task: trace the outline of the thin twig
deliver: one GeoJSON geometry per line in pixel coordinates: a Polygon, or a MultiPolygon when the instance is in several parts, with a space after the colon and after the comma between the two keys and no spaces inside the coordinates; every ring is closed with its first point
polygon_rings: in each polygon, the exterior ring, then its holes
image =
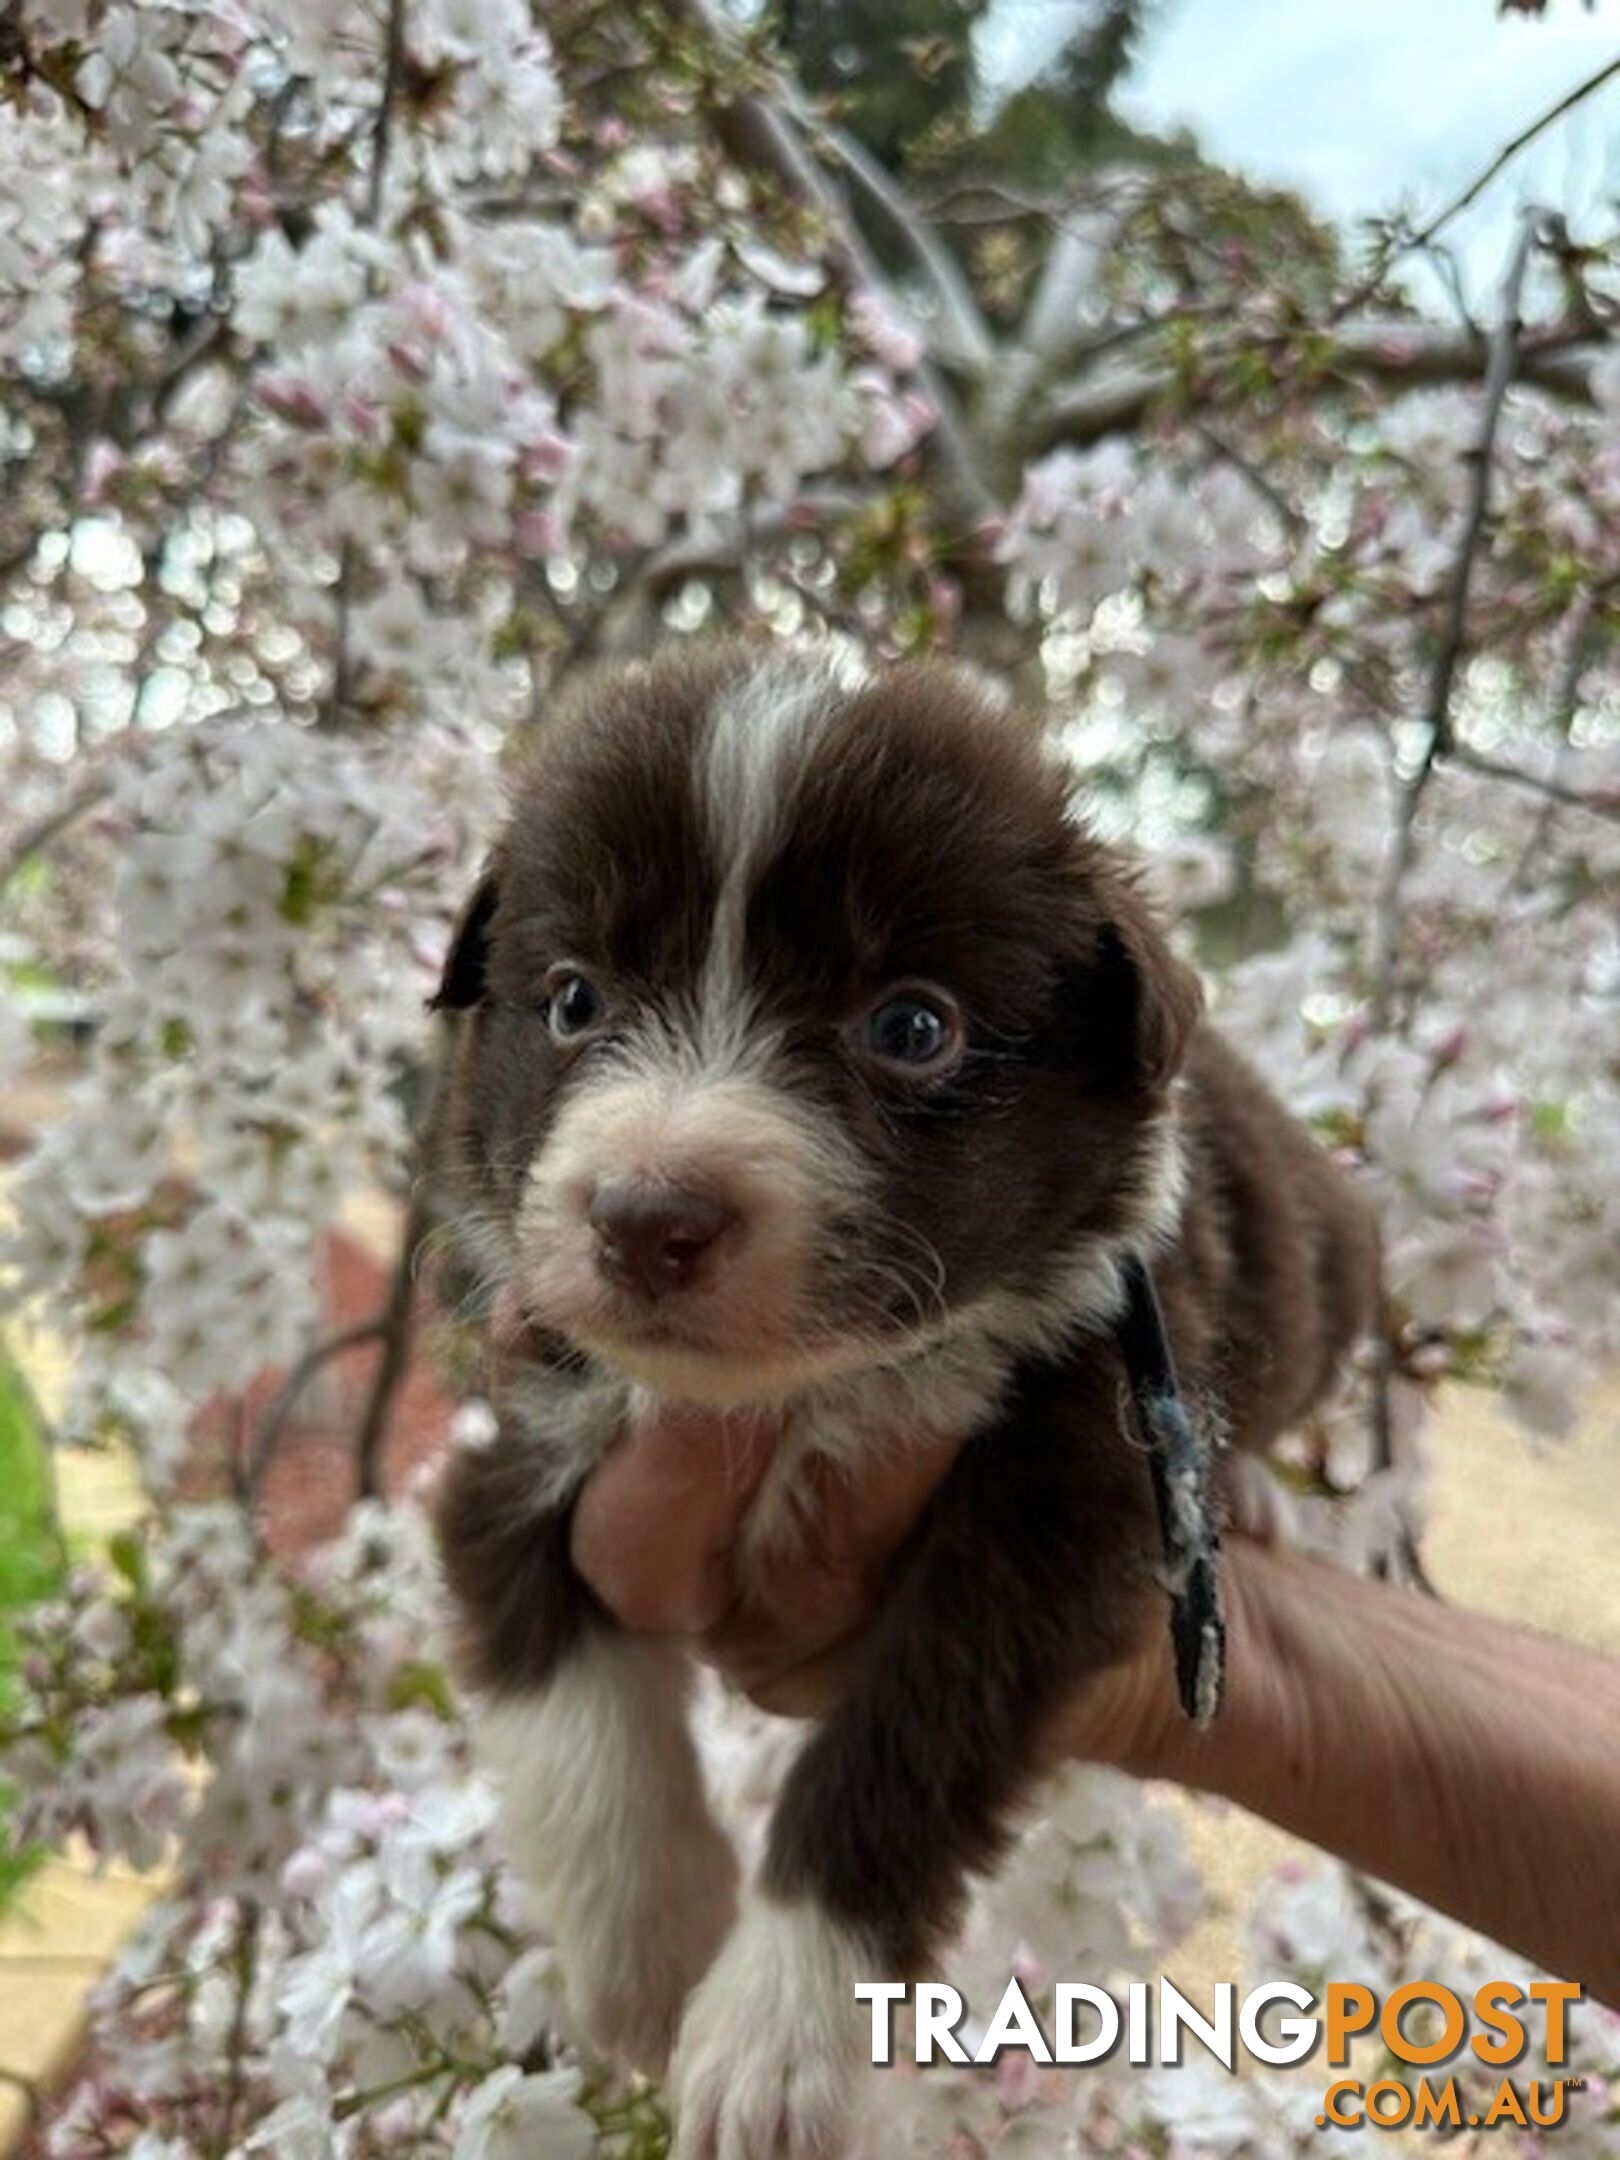
{"type": "Polygon", "coordinates": [[[1299,538],[1309,530],[1309,521],[1301,511],[1285,497],[1268,476],[1214,428],[1205,422],[1197,422],[1196,432],[1216,458],[1229,465],[1247,484],[1255,495],[1271,510],[1291,537],[1299,538]]]}
{"type": "Polygon", "coordinates": [[[1551,775],[1541,775],[1478,751],[1469,744],[1452,743],[1447,752],[1449,763],[1540,796],[1553,806],[1569,808],[1612,822],[1620,822],[1620,788],[1611,793],[1596,794],[1578,789],[1551,775]]]}
{"type": "Polygon", "coordinates": [[[392,141],[394,108],[403,72],[405,56],[405,0],[390,0],[385,36],[383,80],[374,128],[364,223],[374,227],[378,224],[392,141]]]}
{"type": "MultiPolygon", "coordinates": [[[[1565,626],[1563,651],[1549,709],[1549,726],[1558,746],[1554,777],[1563,763],[1579,703],[1580,682],[1590,654],[1593,628],[1606,595],[1606,588],[1585,587],[1570,608],[1565,626]]],[[[1504,899],[1513,899],[1524,890],[1539,860],[1558,810],[1556,799],[1546,797],[1506,888],[1504,899]]]]}
{"type": "MultiPolygon", "coordinates": [[[[372,130],[371,154],[362,223],[373,228],[379,223],[393,138],[394,111],[405,63],[405,0],[390,0],[385,29],[382,87],[372,130]]],[[[354,674],[350,635],[357,551],[351,538],[345,538],[341,545],[334,594],[331,683],[316,724],[325,732],[341,730],[352,692],[354,674]]],[[[377,273],[371,272],[368,280],[375,286],[377,273]]]]}
{"type": "MultiPolygon", "coordinates": [[[[1386,1314],[1384,1335],[1378,1344],[1370,1394],[1369,1411],[1372,1468],[1376,1473],[1392,1470],[1396,1454],[1393,1391],[1395,1372],[1395,1347],[1387,1332],[1390,1323],[1386,1314]]],[[[1397,1526],[1393,1548],[1374,1555],[1370,1571],[1376,1579],[1390,1579],[1396,1559],[1404,1567],[1408,1581],[1425,1595],[1438,1600],[1442,1597],[1424,1562],[1416,1527],[1397,1500],[1396,1506],[1397,1526]]]]}
{"type": "Polygon", "coordinates": [[[153,387],[151,416],[154,426],[165,420],[180,391],[194,373],[225,341],[227,333],[223,318],[210,316],[197,325],[188,337],[178,344],[165,363],[153,387]]]}
{"type": "Polygon", "coordinates": [[[664,597],[686,580],[735,573],[745,566],[753,550],[799,534],[813,534],[856,515],[868,499],[849,489],[808,490],[788,507],[769,505],[736,514],[729,531],[696,540],[683,537],[649,553],[636,572],[655,599],[664,597]]]}
{"type": "Polygon", "coordinates": [[[1446,616],[1431,675],[1427,715],[1431,739],[1428,761],[1449,748],[1451,739],[1451,701],[1456,671],[1464,649],[1473,576],[1488,520],[1495,465],[1495,446],[1506,395],[1517,371],[1521,330],[1521,299],[1525,275],[1539,232],[1539,212],[1526,213],[1503,286],[1500,316],[1492,342],[1485,384],[1480,432],[1472,452],[1473,467],[1464,530],[1455,560],[1446,616]]]}
{"type": "Polygon", "coordinates": [[[425,1202],[417,1197],[408,1210],[378,1331],[383,1349],[356,1432],[355,1445],[358,1490],[360,1498],[379,1498],[382,1491],[382,1458],[394,1401],[408,1369],[415,1307],[417,1260],[430,1228],[430,1214],[425,1202]]]}
{"type": "MultiPolygon", "coordinates": [[[[383,1452],[394,1402],[409,1367],[419,1263],[435,1225],[429,1179],[420,1175],[412,1181],[411,1194],[378,1327],[382,1353],[355,1433],[358,1490],[362,1498],[379,1497],[382,1485],[383,1452]]],[[[435,1049],[415,1137],[420,1166],[430,1164],[439,1141],[451,1062],[449,1041],[441,1039],[435,1049]]]]}
{"type": "Polygon", "coordinates": [[[232,1959],[236,1992],[227,2043],[228,2074],[220,2120],[212,2148],[217,2160],[223,2160],[233,2148],[236,2125],[247,2091],[248,2024],[256,1972],[261,1916],[258,1902],[249,1896],[241,1901],[239,1932],[232,1959]]]}
{"type": "Polygon", "coordinates": [[[1371,1012],[1373,1027],[1381,1031],[1388,1023],[1402,930],[1404,885],[1414,855],[1417,814],[1438,760],[1453,748],[1451,706],[1455,679],[1465,646],[1474,571],[1489,519],[1497,434],[1507,393],[1517,371],[1521,330],[1520,310],[1524,280],[1540,228],[1539,212],[1525,214],[1504,281],[1498,322],[1492,338],[1479,431],[1473,447],[1469,495],[1453,567],[1439,642],[1431,667],[1425,713],[1427,733],[1419,765],[1401,789],[1389,859],[1376,907],[1371,1012]]]}
{"type": "Polygon", "coordinates": [[[1520,152],[1557,121],[1620,74],[1620,57],[1607,61],[1513,137],[1457,196],[1412,234],[1387,251],[1372,275],[1339,304],[1330,320],[1337,321],[1354,312],[1376,294],[1396,261],[1404,254],[1427,248],[1448,225],[1471,206],[1520,152]]]}
{"type": "Polygon", "coordinates": [[[972,224],[1037,218],[1055,223],[1064,212],[1080,206],[1076,196],[1055,191],[1035,192],[1020,190],[993,180],[969,178],[935,191],[923,199],[922,207],[931,220],[972,224]],[[984,205],[976,212],[966,206],[975,203],[984,205]]]}
{"type": "Polygon", "coordinates": [[[334,1359],[383,1335],[387,1317],[385,1310],[315,1343],[292,1365],[259,1422],[251,1457],[244,1474],[248,1497],[256,1497],[273,1462],[300,1398],[314,1377],[334,1359]]]}
{"type": "Polygon", "coordinates": [[[1445,285],[1457,317],[1459,326],[1465,335],[1478,340],[1482,335],[1480,326],[1469,305],[1456,255],[1451,248],[1429,243],[1422,251],[1431,258],[1437,274],[1445,285]]]}
{"type": "MultiPolygon", "coordinates": [[[[1439,759],[1452,749],[1451,699],[1466,637],[1474,568],[1489,518],[1496,440],[1504,404],[1519,358],[1521,297],[1525,275],[1539,229],[1539,218],[1526,214],[1504,280],[1499,318],[1492,342],[1479,432],[1473,447],[1469,494],[1440,640],[1431,669],[1426,706],[1427,736],[1420,764],[1400,791],[1388,864],[1376,903],[1371,1018],[1377,1031],[1388,1026],[1404,922],[1405,885],[1414,857],[1418,811],[1439,759]]],[[[1390,1470],[1394,1457],[1391,1346],[1384,1342],[1374,1380],[1371,1420],[1372,1457],[1375,1469],[1390,1470]]],[[[1400,1544],[1408,1565],[1420,1577],[1423,1563],[1410,1525],[1402,1522],[1400,1544]]]]}
{"type": "Polygon", "coordinates": [[[111,796],[112,778],[103,771],[84,781],[55,808],[24,828],[0,857],[0,892],[4,891],[26,865],[49,848],[60,836],[111,796]]]}
{"type": "Polygon", "coordinates": [[[324,733],[341,730],[353,688],[353,670],[350,634],[356,550],[352,539],[345,538],[341,545],[334,594],[331,682],[317,724],[324,733]]]}
{"type": "MultiPolygon", "coordinates": [[[[1393,1345],[1388,1336],[1386,1317],[1385,1330],[1376,1344],[1376,1362],[1372,1377],[1368,1410],[1371,1445],[1371,1462],[1374,1472],[1388,1472],[1393,1466],[1395,1449],[1392,1387],[1393,1345]]],[[[1371,1573],[1380,1578],[1387,1578],[1390,1572],[1388,1556],[1381,1554],[1374,1557],[1371,1573]]]]}

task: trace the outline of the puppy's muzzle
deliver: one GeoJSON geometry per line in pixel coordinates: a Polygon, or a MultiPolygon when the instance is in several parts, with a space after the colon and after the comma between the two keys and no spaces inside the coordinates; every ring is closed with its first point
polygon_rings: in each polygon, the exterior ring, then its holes
{"type": "Polygon", "coordinates": [[[586,1216],[594,1235],[594,1259],[599,1272],[618,1289],[650,1302],[703,1284],[713,1273],[727,1233],[741,1221],[737,1209],[716,1192],[685,1184],[621,1179],[599,1183],[589,1203],[586,1216]]]}

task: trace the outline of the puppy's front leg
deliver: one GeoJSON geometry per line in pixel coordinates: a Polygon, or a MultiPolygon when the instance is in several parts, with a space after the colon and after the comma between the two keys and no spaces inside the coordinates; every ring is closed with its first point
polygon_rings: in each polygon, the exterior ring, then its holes
{"type": "Polygon", "coordinates": [[[762,1880],[682,2024],[673,2077],[678,2160],[830,2160],[843,2151],[867,2019],[853,1995],[855,1981],[915,1974],[960,1921],[968,1876],[999,1856],[1012,1812],[1041,1768],[1047,1721],[1088,1674],[1114,1663],[1138,1642],[1156,1549],[1147,1466],[1121,1431],[1117,1368],[1110,1350],[1089,1346],[1083,1373],[1042,1374],[1021,1387],[1003,1418],[968,1446],[925,1517],[858,1681],[799,1756],[774,1814],[762,1880]]]}
{"type": "Polygon", "coordinates": [[[651,2073],[662,2072],[687,1996],[711,1961],[736,1911],[736,1863],[731,1845],[711,1816],[687,1719],[690,1661],[676,1646],[626,1636],[595,1605],[568,1560],[568,1505],[538,1502],[534,1442],[504,1431],[489,1448],[458,1455],[449,1470],[439,1510],[439,1544],[461,1624],[460,1664],[469,1689],[476,1752],[500,1789],[502,1834],[509,1859],[529,1884],[560,1950],[571,2006],[600,2051],[651,2073]]]}

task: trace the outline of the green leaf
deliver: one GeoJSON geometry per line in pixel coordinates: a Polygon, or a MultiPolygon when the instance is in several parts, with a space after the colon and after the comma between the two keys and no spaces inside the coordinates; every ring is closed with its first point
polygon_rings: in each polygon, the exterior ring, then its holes
{"type": "Polygon", "coordinates": [[[144,1591],[147,1579],[145,1550],[141,1539],[133,1529],[123,1529],[112,1534],[107,1541],[107,1555],[110,1566],[139,1594],[144,1591]]]}
{"type": "MultiPolygon", "coordinates": [[[[55,1514],[46,1439],[25,1382],[0,1347],[0,1725],[10,1709],[14,1695],[13,1672],[17,1653],[11,1618],[57,1592],[65,1571],[65,1550],[55,1514]]],[[[17,1844],[8,1821],[8,1790],[0,1783],[0,1910],[18,1892],[36,1866],[38,1854],[17,1844]]]]}
{"type": "Polygon", "coordinates": [[[450,1721],[456,1712],[447,1676],[442,1668],[424,1659],[406,1662],[391,1677],[385,1698],[388,1709],[395,1711],[416,1707],[426,1707],[443,1720],[450,1721]]]}

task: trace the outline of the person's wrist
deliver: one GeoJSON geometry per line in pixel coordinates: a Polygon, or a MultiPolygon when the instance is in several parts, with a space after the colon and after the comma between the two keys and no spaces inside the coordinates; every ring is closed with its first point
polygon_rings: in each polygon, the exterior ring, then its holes
{"type": "MultiPolygon", "coordinates": [[[[1298,1622],[1297,1558],[1241,1537],[1228,1539],[1222,1553],[1222,1602],[1226,1633],[1224,1690],[1221,1708],[1209,1726],[1198,1727],[1182,1713],[1171,1685],[1142,1726],[1135,1760],[1128,1765],[1137,1773],[1238,1799],[1257,1767],[1273,1761],[1285,1736],[1296,1727],[1296,1711],[1286,1648],[1290,1614],[1298,1622]]],[[[1167,1647],[1164,1670],[1171,1669],[1167,1647]]]]}
{"type": "Polygon", "coordinates": [[[1099,1674],[1087,1689],[1082,1719],[1074,1735],[1075,1751],[1090,1760],[1145,1778],[1169,1774],[1159,1767],[1172,1743],[1172,1720],[1180,1714],[1175,1699],[1168,1635],[1167,1631],[1134,1659],[1099,1674]]]}
{"type": "Polygon", "coordinates": [[[1220,1791],[1229,1761],[1246,1751],[1262,1727],[1274,1727],[1282,1713],[1280,1693],[1284,1677],[1277,1658],[1270,1606],[1274,1595],[1265,1552],[1243,1539],[1232,1539],[1222,1555],[1222,1593],[1226,1635],[1226,1675],[1222,1708],[1210,1727],[1199,1728],[1184,1714],[1177,1691],[1168,1622],[1162,1599],[1156,1599],[1136,1655],[1094,1678],[1063,1724],[1061,1740],[1066,1752],[1137,1775],[1220,1791]]]}
{"type": "Polygon", "coordinates": [[[1110,1665],[1087,1675],[1059,1711],[1050,1732],[1056,1759],[1069,1758],[1125,1770],[1140,1777],[1165,1775],[1158,1765],[1171,1744],[1171,1728],[1178,1713],[1165,1602],[1156,1588],[1143,1597],[1135,1647],[1110,1665]]]}

